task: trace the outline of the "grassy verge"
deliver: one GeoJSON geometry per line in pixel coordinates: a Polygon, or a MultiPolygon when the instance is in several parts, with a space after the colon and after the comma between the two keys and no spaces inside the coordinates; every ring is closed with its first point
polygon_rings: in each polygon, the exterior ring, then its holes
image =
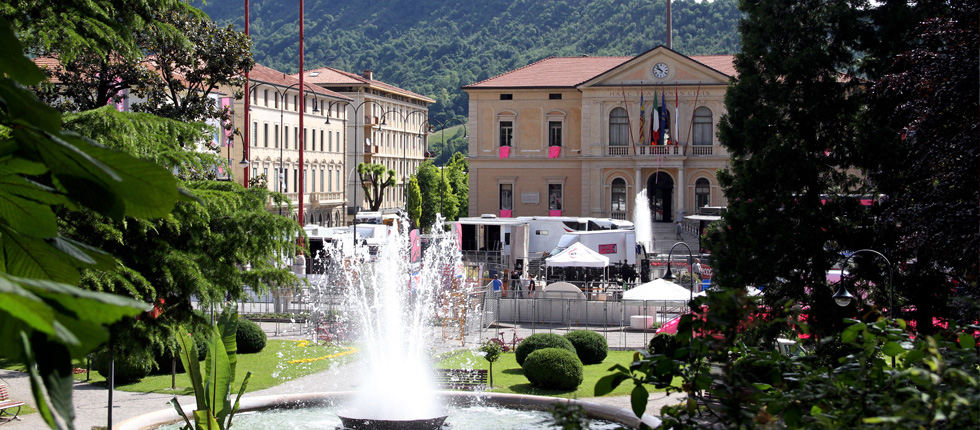
{"type": "MultiPolygon", "coordinates": [[[[571,398],[595,397],[594,388],[597,381],[602,377],[612,373],[608,369],[616,363],[628,367],[633,359],[634,351],[610,351],[603,363],[584,366],[584,376],[583,383],[575,390],[564,391],[541,389],[532,386],[523,374],[523,371],[516,361],[515,353],[502,353],[500,358],[493,366],[493,385],[492,392],[536,395],[571,398]]],[[[452,355],[436,364],[440,368],[458,368],[489,369],[489,363],[481,357],[467,351],[452,355]]],[[[629,395],[634,386],[632,382],[627,381],[606,396],[624,396],[629,395]]],[[[651,391],[663,391],[654,389],[651,385],[646,387],[651,391]]]]}
{"type": "MultiPolygon", "coordinates": [[[[275,386],[293,379],[323,371],[341,363],[345,363],[355,355],[346,348],[330,346],[325,347],[313,344],[284,340],[268,340],[267,346],[261,352],[250,354],[239,354],[234,386],[236,391],[247,371],[253,372],[245,392],[252,392],[275,386]]],[[[116,386],[117,390],[133,392],[165,393],[179,395],[193,395],[186,373],[176,374],[176,389],[172,389],[172,376],[168,373],[151,375],[136,383],[116,386]]],[[[105,385],[105,377],[92,370],[90,383],[105,385]]],[[[85,373],[75,375],[76,380],[85,380],[85,373]]]]}

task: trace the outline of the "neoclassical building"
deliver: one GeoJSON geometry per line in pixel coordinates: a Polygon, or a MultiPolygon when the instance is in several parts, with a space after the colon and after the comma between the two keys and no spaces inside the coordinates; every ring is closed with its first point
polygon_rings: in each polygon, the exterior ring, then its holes
{"type": "MultiPolygon", "coordinates": [[[[236,140],[248,138],[249,178],[265,177],[268,189],[283,192],[292,201],[293,213],[289,215],[296,219],[299,199],[303,198],[304,210],[302,224],[317,224],[327,226],[345,225],[344,209],[346,205],[343,184],[346,178],[346,165],[345,154],[347,106],[352,99],[329,90],[308,84],[301,88],[297,77],[257,64],[249,73],[248,114],[249,125],[245,125],[245,99],[234,100],[235,128],[244,135],[236,140]],[[299,119],[301,109],[304,116],[303,134],[304,152],[303,166],[299,166],[299,119]],[[298,194],[302,167],[303,195],[298,194]]],[[[242,150],[239,144],[234,150],[238,157],[232,163],[236,170],[235,178],[243,178],[243,167],[236,161],[241,158],[242,150]]]]}
{"type": "Polygon", "coordinates": [[[728,155],[716,138],[718,119],[725,113],[724,97],[729,79],[734,75],[733,56],[685,56],[661,46],[634,57],[580,57],[548,58],[463,88],[469,95],[469,140],[470,216],[493,214],[500,216],[538,216],[554,215],[632,219],[636,193],[646,189],[655,221],[670,222],[695,212],[698,207],[727,205],[716,180],[716,172],[728,166],[728,155]],[[668,132],[660,139],[661,106],[669,110],[668,132]]]}
{"type": "Polygon", "coordinates": [[[350,208],[357,207],[365,210],[368,206],[356,174],[350,174],[356,165],[361,162],[380,164],[395,171],[396,185],[385,192],[381,210],[386,211],[404,208],[405,187],[409,178],[417,171],[419,165],[424,161],[428,123],[428,104],[435,103],[433,99],[386,83],[374,78],[372,70],[365,70],[360,75],[328,67],[321,67],[305,71],[304,81],[348,98],[351,102],[343,104],[349,118],[346,122],[347,166],[347,200],[350,208]]]}

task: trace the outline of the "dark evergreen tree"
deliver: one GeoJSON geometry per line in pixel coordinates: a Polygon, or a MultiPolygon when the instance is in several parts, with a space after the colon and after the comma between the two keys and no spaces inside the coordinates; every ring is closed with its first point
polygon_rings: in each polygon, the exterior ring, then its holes
{"type": "Polygon", "coordinates": [[[891,148],[871,147],[868,159],[877,162],[872,175],[888,198],[884,204],[879,234],[894,241],[890,248],[896,268],[896,289],[914,305],[915,312],[909,316],[918,321],[919,330],[932,331],[932,317],[950,317],[963,323],[977,321],[977,304],[980,299],[976,278],[980,272],[980,180],[980,124],[978,120],[980,85],[978,74],[980,67],[980,6],[975,2],[926,0],[907,7],[903,2],[889,2],[889,19],[910,15],[921,22],[906,27],[911,34],[904,38],[909,44],[888,58],[886,74],[873,84],[871,94],[875,103],[869,111],[870,123],[889,127],[888,135],[868,138],[870,143],[886,141],[891,148]],[[895,8],[906,12],[895,14],[895,8]]]}
{"type": "Polygon", "coordinates": [[[765,299],[774,305],[788,299],[809,307],[810,321],[818,333],[828,333],[845,315],[854,316],[833,304],[831,287],[827,285],[826,273],[841,258],[838,252],[863,247],[863,213],[854,200],[840,197],[862,191],[863,184],[851,172],[850,149],[855,143],[855,122],[864,100],[858,80],[852,77],[858,62],[852,49],[861,22],[850,2],[841,0],[809,0],[795,1],[740,1],[740,10],[746,15],[740,25],[742,49],[734,61],[738,75],[730,85],[726,97],[727,114],[720,120],[719,137],[731,155],[730,169],[719,173],[719,181],[729,201],[728,214],[709,231],[707,245],[714,253],[711,260],[716,283],[732,289],[751,285],[765,288],[765,299]]]}

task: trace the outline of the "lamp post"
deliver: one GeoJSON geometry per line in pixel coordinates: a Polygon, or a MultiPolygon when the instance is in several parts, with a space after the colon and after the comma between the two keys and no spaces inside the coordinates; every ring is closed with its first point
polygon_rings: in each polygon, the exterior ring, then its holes
{"type": "MultiPolygon", "coordinates": [[[[693,261],[693,253],[690,247],[687,243],[683,242],[676,242],[670,249],[668,254],[668,258],[667,273],[661,278],[671,282],[674,278],[670,269],[672,252],[676,246],[681,245],[687,248],[689,254],[689,258],[693,261]]],[[[690,295],[690,300],[693,300],[694,279],[693,272],[691,278],[690,295]]]]}
{"type": "Polygon", "coordinates": [[[844,271],[847,267],[847,264],[852,257],[860,253],[870,253],[881,257],[884,261],[888,269],[888,279],[890,292],[888,314],[890,320],[894,317],[894,291],[892,266],[890,262],[884,255],[877,251],[869,249],[861,249],[852,253],[846,257],[841,268],[841,276],[838,282],[839,286],[838,290],[833,296],[834,300],[839,306],[844,307],[848,306],[855,297],[847,291],[844,279],[844,271]]]}
{"type": "Polygon", "coordinates": [[[408,171],[407,156],[408,139],[407,132],[404,128],[407,124],[409,118],[413,115],[419,114],[423,116],[423,123],[427,121],[427,111],[417,110],[403,114],[398,110],[392,109],[383,113],[381,117],[381,127],[387,126],[386,117],[388,113],[394,113],[401,117],[403,122],[402,127],[405,134],[403,137],[404,141],[403,149],[402,178],[403,199],[406,198],[407,175],[408,171]]]}
{"type": "MultiPolygon", "coordinates": [[[[280,129],[280,134],[277,138],[277,145],[280,149],[280,160],[279,173],[277,176],[277,192],[283,192],[283,144],[283,135],[285,134],[284,117],[283,113],[285,102],[285,91],[281,93],[275,85],[268,85],[275,91],[279,99],[280,120],[279,125],[280,129]]],[[[248,119],[252,113],[252,108],[249,104],[253,92],[256,92],[261,84],[257,84],[251,87],[245,98],[246,109],[245,124],[247,134],[251,128],[248,119]]],[[[281,205],[280,203],[279,211],[279,215],[282,216],[281,205]]],[[[243,160],[245,158],[243,153],[243,160]]]]}
{"type": "MultiPolygon", "coordinates": [[[[354,166],[351,170],[351,176],[356,171],[357,167],[358,128],[364,124],[359,125],[357,120],[358,112],[369,101],[365,99],[359,104],[352,108],[354,113],[354,138],[353,142],[354,150],[353,162],[354,166]]],[[[351,248],[355,254],[357,245],[356,240],[356,217],[360,205],[357,199],[357,184],[352,182],[353,188],[353,195],[352,202],[353,206],[352,227],[352,241],[354,248],[351,248]]],[[[349,104],[346,106],[350,107],[352,105],[349,104]]]]}
{"type": "MultiPolygon", "coordinates": [[[[466,127],[465,121],[455,118],[451,118],[444,122],[434,122],[427,120],[422,125],[429,122],[430,128],[434,123],[439,125],[441,138],[445,149],[446,140],[445,142],[444,134],[446,126],[456,121],[460,121],[460,125],[463,125],[464,129],[464,138],[468,138],[468,131],[466,127]]],[[[440,214],[444,213],[444,170],[445,164],[440,170],[440,214]]],[[[420,137],[422,134],[420,126],[420,137]]]]}
{"type": "MultiPolygon", "coordinates": [[[[299,175],[297,191],[299,213],[298,211],[297,222],[304,224],[303,219],[303,191],[305,176],[303,159],[305,131],[304,126],[306,92],[308,91],[313,94],[314,98],[312,113],[317,114],[319,110],[320,101],[315,89],[307,84],[295,83],[286,87],[281,94],[282,102],[280,105],[280,124],[283,136],[287,132],[283,122],[282,112],[286,102],[286,98],[290,90],[296,88],[304,87],[300,93],[299,102],[295,104],[299,118],[299,128],[304,129],[304,133],[297,132],[296,146],[299,153],[299,162],[297,174],[299,175]]],[[[284,144],[280,143],[280,174],[282,182],[281,187],[284,193],[286,189],[284,169],[284,144]]],[[[304,75],[301,71],[300,76],[304,75]]]]}

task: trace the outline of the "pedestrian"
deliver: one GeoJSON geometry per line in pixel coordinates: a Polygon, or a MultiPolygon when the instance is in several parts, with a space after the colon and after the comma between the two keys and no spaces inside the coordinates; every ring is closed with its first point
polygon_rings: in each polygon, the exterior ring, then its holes
{"type": "Polygon", "coordinates": [[[499,278],[498,274],[495,273],[491,282],[492,290],[494,298],[500,298],[501,296],[502,282],[499,278]]]}
{"type": "Polygon", "coordinates": [[[528,296],[529,298],[533,297],[533,295],[535,291],[535,280],[529,273],[528,275],[528,292],[529,290],[528,296]]]}
{"type": "Polygon", "coordinates": [[[679,220],[676,224],[676,240],[681,241],[683,240],[683,230],[682,225],[680,221],[679,220]]]}
{"type": "Polygon", "coordinates": [[[692,274],[696,280],[699,286],[697,287],[700,291],[702,283],[702,267],[700,263],[700,259],[695,258],[692,268],[692,274]]]}

